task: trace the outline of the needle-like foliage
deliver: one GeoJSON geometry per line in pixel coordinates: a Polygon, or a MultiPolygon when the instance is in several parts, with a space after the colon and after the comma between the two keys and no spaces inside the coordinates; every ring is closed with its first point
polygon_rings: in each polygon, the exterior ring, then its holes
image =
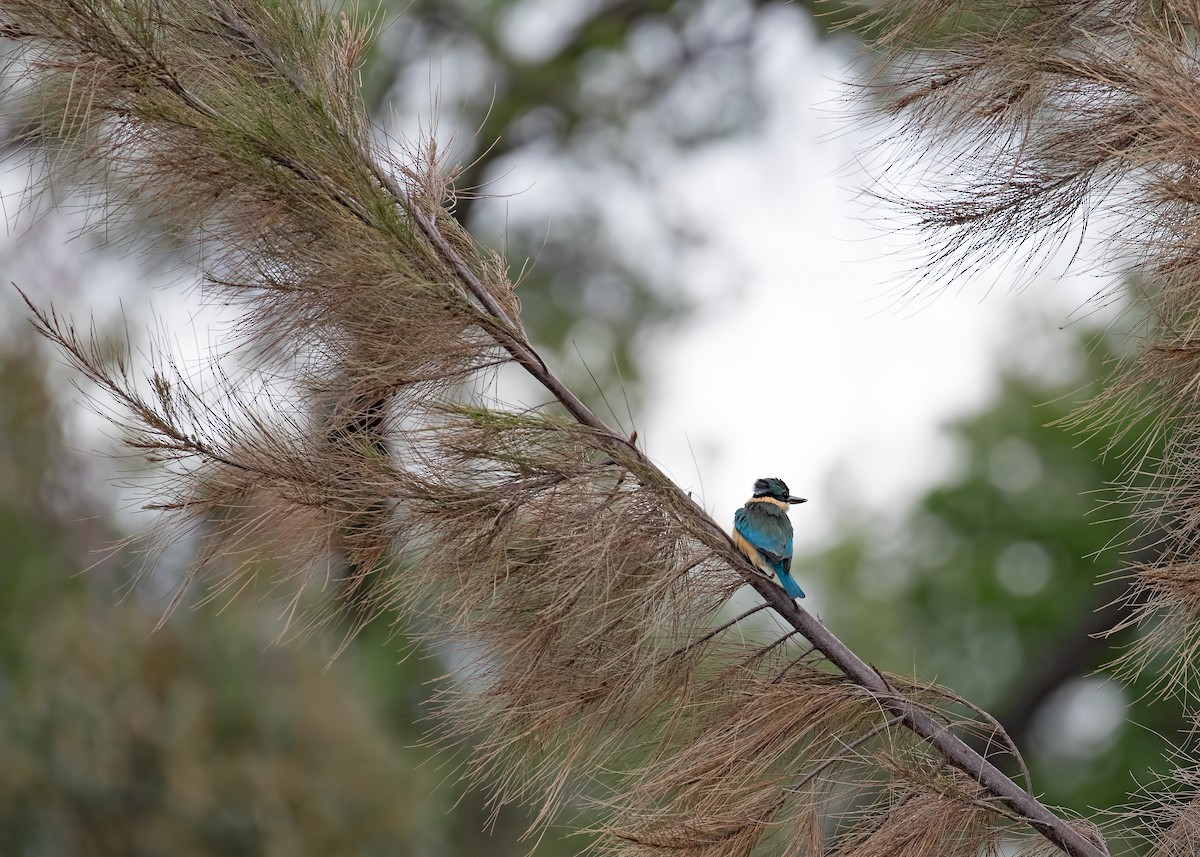
{"type": "Polygon", "coordinates": [[[992,854],[1002,838],[1037,835],[1078,857],[1106,854],[1099,837],[1056,816],[958,737],[969,728],[1003,751],[1006,736],[987,720],[962,723],[947,693],[875,672],[741,558],[723,529],[642,454],[634,440],[605,426],[548,368],[526,339],[504,261],[478,247],[450,216],[450,174],[429,142],[403,160],[369,129],[356,94],[353,75],[366,38],[354,25],[307,0],[0,0],[0,30],[19,46],[10,72],[24,82],[28,142],[39,144],[49,178],[78,180],[103,196],[106,222],[145,232],[147,223],[192,244],[208,299],[237,306],[240,326],[208,370],[180,369],[168,348],[157,349],[145,374],[48,309],[31,306],[39,327],[115,405],[111,413],[130,447],[162,468],[152,505],[199,532],[201,549],[184,582],[231,593],[284,572],[292,609],[322,601],[311,590],[334,589],[363,615],[398,615],[436,640],[456,644],[460,663],[437,696],[443,741],[465,745],[464,777],[492,791],[496,805],[515,800],[533,806],[536,829],[582,806],[592,811],[595,851],[607,854],[743,855],[753,853],[887,855],[992,854]],[[489,392],[500,366],[520,367],[554,402],[538,409],[505,406],[489,392]],[[747,582],[764,605],[724,623],[718,611],[747,582]],[[250,550],[258,536],[274,550],[269,563],[250,550]],[[786,626],[780,637],[752,615],[786,626]]]}

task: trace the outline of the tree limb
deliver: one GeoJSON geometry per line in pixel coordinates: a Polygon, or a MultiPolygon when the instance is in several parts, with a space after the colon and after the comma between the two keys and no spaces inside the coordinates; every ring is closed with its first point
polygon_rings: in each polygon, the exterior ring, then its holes
{"type": "MultiPolygon", "coordinates": [[[[784,619],[853,682],[867,690],[902,724],[927,742],[949,764],[969,776],[1030,825],[1035,830],[1073,857],[1107,857],[1108,851],[1103,843],[1090,840],[1019,786],[964,741],[888,684],[881,674],[858,657],[821,622],[790,599],[776,585],[763,579],[737,550],[727,532],[696,501],[664,476],[702,525],[708,545],[722,556],[784,619]]],[[[441,235],[432,219],[415,209],[404,196],[398,199],[410,212],[423,232],[459,277],[462,285],[509,332],[500,338],[502,345],[521,366],[563,405],[577,421],[603,434],[616,447],[634,456],[639,466],[658,474],[658,468],[622,434],[610,428],[553,374],[445,237],[441,235]]]]}

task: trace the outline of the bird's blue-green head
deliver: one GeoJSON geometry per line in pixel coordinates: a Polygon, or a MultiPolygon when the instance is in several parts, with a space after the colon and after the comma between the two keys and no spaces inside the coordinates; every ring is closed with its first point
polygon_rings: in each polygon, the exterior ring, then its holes
{"type": "Polygon", "coordinates": [[[787,485],[779,478],[763,478],[757,480],[754,485],[753,497],[769,497],[790,504],[806,503],[806,499],[792,496],[787,485]]]}

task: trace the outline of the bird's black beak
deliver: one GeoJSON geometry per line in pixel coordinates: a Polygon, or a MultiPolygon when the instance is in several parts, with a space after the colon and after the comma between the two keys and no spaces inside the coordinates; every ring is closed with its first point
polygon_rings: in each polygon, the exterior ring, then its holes
{"type": "Polygon", "coordinates": [[[793,496],[789,496],[787,500],[788,504],[799,504],[807,502],[806,498],[801,498],[793,496]]]}

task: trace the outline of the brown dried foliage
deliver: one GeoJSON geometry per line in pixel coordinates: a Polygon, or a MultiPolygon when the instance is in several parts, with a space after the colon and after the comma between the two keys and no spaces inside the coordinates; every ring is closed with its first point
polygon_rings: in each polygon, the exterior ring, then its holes
{"type": "Polygon", "coordinates": [[[1179,806],[1170,824],[1156,843],[1153,853],[1154,857],[1183,857],[1196,854],[1200,846],[1200,798],[1195,798],[1179,806]]]}
{"type": "MultiPolygon", "coordinates": [[[[161,465],[153,506],[202,534],[200,553],[184,584],[201,582],[211,594],[238,591],[274,574],[293,611],[320,600],[305,592],[336,587],[376,614],[395,614],[472,655],[438,695],[444,742],[466,744],[464,777],[492,788],[497,805],[517,799],[537,807],[532,827],[544,827],[571,805],[598,812],[596,850],[613,854],[745,855],[754,852],[916,855],[990,853],[1001,834],[1020,827],[1013,806],[1053,841],[1058,819],[956,739],[943,694],[876,674],[749,569],[719,527],[626,439],[606,427],[548,371],[525,337],[503,260],[478,248],[446,210],[449,173],[429,142],[406,164],[395,160],[366,124],[352,81],[366,36],[348,22],[300,0],[0,0],[0,30],[22,46],[13,68],[37,90],[28,100],[29,137],[42,143],[50,178],[69,174],[104,195],[107,223],[167,228],[194,245],[209,299],[236,304],[242,311],[236,369],[218,359],[204,371],[180,369],[165,346],[153,349],[148,377],[49,310],[32,307],[39,327],[117,405],[110,415],[135,453],[161,465]],[[551,393],[557,407],[521,411],[486,396],[496,366],[515,362],[551,393]],[[738,619],[713,628],[719,608],[747,580],[792,627],[781,637],[738,619]],[[331,550],[348,556],[352,579],[336,581],[331,550]]],[[[1072,854],[1104,853],[1069,840],[1072,854]]]]}

